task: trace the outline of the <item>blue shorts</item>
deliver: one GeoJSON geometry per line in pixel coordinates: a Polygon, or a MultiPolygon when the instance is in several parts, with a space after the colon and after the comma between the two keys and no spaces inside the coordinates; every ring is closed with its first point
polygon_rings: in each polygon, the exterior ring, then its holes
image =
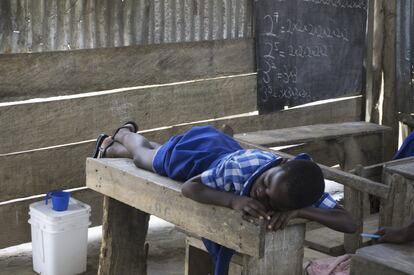
{"type": "Polygon", "coordinates": [[[183,134],[171,137],[167,142],[160,147],[154,157],[153,164],[153,168],[157,174],[168,177],[175,180],[181,181],[185,181],[207,170],[213,162],[230,153],[243,149],[233,138],[210,126],[197,126],[192,128],[183,134]]]}

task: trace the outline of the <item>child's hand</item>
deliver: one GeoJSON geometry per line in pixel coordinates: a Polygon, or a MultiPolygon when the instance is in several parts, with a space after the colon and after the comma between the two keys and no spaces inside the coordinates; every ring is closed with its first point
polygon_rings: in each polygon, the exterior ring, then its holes
{"type": "Polygon", "coordinates": [[[396,229],[397,228],[385,227],[384,228],[380,228],[375,234],[381,235],[381,238],[378,239],[378,242],[383,243],[403,243],[408,241],[407,232],[406,228],[396,229]]]}
{"type": "Polygon", "coordinates": [[[278,212],[272,211],[267,214],[271,216],[271,218],[267,225],[268,230],[272,230],[276,231],[280,229],[284,229],[287,225],[289,221],[290,220],[297,217],[299,211],[297,210],[291,210],[293,211],[288,211],[278,212]]]}
{"type": "Polygon", "coordinates": [[[249,215],[255,218],[262,219],[264,219],[268,217],[266,213],[266,209],[264,205],[258,201],[249,197],[241,196],[237,196],[239,197],[236,197],[232,200],[231,205],[232,209],[240,211],[243,211],[244,214],[249,215]]]}

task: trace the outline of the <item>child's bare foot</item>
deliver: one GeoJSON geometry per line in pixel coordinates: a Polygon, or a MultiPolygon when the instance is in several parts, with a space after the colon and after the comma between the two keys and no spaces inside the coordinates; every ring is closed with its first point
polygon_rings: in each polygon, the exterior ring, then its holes
{"type": "Polygon", "coordinates": [[[115,142],[107,148],[105,156],[107,158],[128,158],[132,159],[132,156],[126,148],[121,144],[117,142],[115,142]]]}
{"type": "Polygon", "coordinates": [[[122,143],[122,141],[125,135],[131,133],[135,133],[138,131],[138,127],[136,123],[134,122],[127,122],[121,127],[116,130],[113,136],[113,139],[118,142],[122,143]]]}

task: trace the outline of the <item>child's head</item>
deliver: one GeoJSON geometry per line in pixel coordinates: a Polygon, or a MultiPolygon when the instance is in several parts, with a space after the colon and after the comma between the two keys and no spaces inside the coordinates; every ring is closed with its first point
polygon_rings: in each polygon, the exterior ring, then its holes
{"type": "Polygon", "coordinates": [[[253,186],[250,194],[252,198],[258,199],[272,209],[281,210],[292,210],[306,207],[311,205],[322,197],[324,190],[324,180],[322,172],[319,166],[312,161],[306,160],[291,160],[279,166],[270,169],[266,171],[258,178],[253,186]]]}

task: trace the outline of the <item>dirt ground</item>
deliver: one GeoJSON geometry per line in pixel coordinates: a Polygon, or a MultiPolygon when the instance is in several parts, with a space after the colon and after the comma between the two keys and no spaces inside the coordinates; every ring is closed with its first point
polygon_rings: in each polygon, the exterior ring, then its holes
{"type": "MultiPolygon", "coordinates": [[[[180,275],[184,274],[185,240],[184,234],[176,230],[173,225],[155,217],[151,217],[148,235],[148,241],[150,246],[149,250],[148,267],[148,274],[153,275],[180,275]]],[[[0,275],[36,275],[32,268],[32,254],[31,243],[29,243],[0,250],[0,275]]],[[[88,235],[88,258],[87,271],[82,275],[94,275],[97,273],[99,252],[102,234],[101,227],[90,228],[88,235]]]]}

